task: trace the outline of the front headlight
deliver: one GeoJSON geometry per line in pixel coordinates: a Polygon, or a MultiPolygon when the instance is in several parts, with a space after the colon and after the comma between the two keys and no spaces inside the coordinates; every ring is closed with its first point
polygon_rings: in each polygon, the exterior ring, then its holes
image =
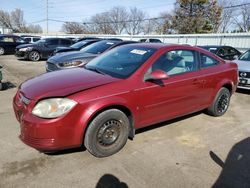
{"type": "Polygon", "coordinates": [[[87,63],[81,60],[75,60],[71,62],[67,62],[59,63],[59,66],[64,68],[68,68],[82,66],[87,63]]]}
{"type": "Polygon", "coordinates": [[[19,51],[25,51],[23,52],[28,51],[32,50],[32,47],[27,47],[25,48],[20,48],[19,51]]]}
{"type": "Polygon", "coordinates": [[[36,105],[32,111],[32,114],[39,117],[44,118],[56,118],[61,116],[65,114],[71,110],[77,103],[77,102],[67,98],[52,98],[50,99],[46,99],[39,102],[36,105]]]}

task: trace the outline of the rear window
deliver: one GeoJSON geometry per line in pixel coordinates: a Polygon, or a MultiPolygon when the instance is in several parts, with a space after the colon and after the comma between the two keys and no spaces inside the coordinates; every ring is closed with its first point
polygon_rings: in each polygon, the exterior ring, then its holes
{"type": "Polygon", "coordinates": [[[73,43],[69,40],[67,40],[61,39],[61,44],[64,45],[71,45],[73,43]]]}
{"type": "Polygon", "coordinates": [[[48,45],[58,45],[59,43],[59,39],[47,39],[46,42],[48,45]]]}
{"type": "Polygon", "coordinates": [[[95,54],[99,54],[102,53],[113,45],[117,43],[118,42],[110,41],[99,41],[101,42],[97,42],[86,47],[81,50],[83,52],[95,54]]]}

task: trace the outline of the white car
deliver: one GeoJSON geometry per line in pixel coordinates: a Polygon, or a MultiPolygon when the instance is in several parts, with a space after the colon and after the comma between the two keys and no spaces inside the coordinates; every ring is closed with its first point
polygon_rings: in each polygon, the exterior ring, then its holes
{"type": "Polygon", "coordinates": [[[241,55],[238,59],[234,61],[238,66],[239,80],[238,88],[245,89],[246,89],[250,90],[250,50],[247,51],[241,55]]]}

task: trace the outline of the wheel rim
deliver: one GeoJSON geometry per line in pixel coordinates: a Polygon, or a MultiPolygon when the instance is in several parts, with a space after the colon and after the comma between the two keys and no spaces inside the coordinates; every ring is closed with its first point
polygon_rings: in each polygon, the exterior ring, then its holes
{"type": "Polygon", "coordinates": [[[223,94],[219,97],[218,102],[217,109],[219,113],[223,113],[227,110],[229,102],[229,95],[227,94],[223,94]]]}
{"type": "Polygon", "coordinates": [[[39,53],[37,52],[31,52],[31,55],[30,56],[33,61],[38,61],[40,57],[39,53]]]}
{"type": "Polygon", "coordinates": [[[4,50],[1,46],[0,48],[0,55],[3,55],[4,54],[4,50]]]}
{"type": "Polygon", "coordinates": [[[109,120],[101,126],[98,132],[97,137],[98,144],[102,146],[109,146],[115,143],[118,138],[119,138],[120,132],[121,122],[117,120],[109,120]]]}

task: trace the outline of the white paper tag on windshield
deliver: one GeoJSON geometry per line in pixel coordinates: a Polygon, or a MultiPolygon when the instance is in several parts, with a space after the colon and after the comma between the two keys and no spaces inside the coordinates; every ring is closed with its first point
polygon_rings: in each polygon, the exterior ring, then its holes
{"type": "Polygon", "coordinates": [[[143,55],[148,52],[144,50],[142,50],[135,49],[129,52],[140,55],[143,55]]]}
{"type": "Polygon", "coordinates": [[[115,43],[109,42],[105,43],[108,44],[113,45],[115,43]]]}

